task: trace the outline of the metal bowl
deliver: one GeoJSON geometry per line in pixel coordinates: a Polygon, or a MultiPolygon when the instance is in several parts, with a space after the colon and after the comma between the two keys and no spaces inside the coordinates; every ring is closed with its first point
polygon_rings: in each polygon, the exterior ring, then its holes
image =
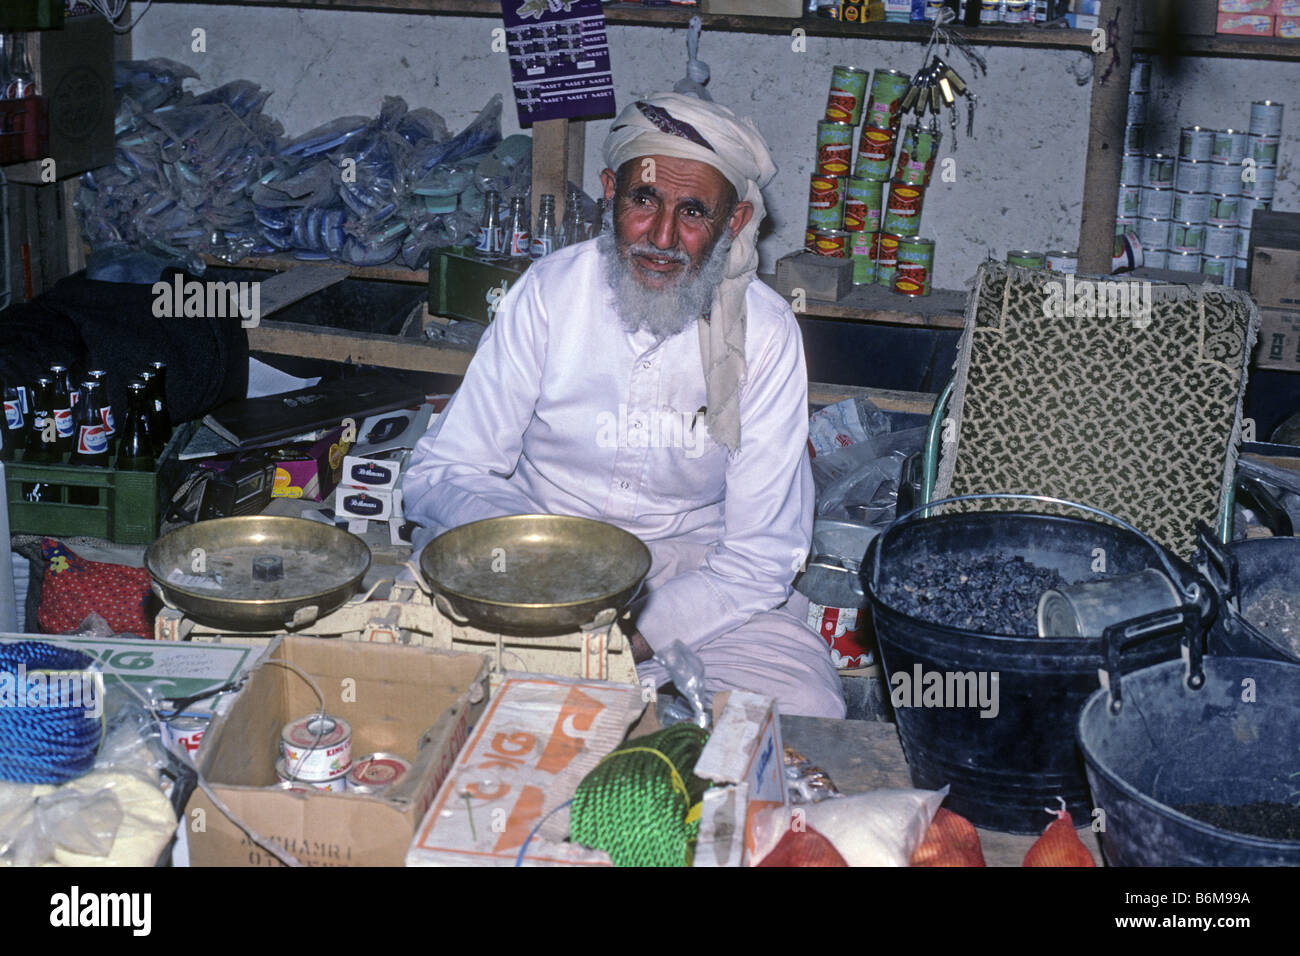
{"type": "Polygon", "coordinates": [[[371,563],[370,551],[362,539],[334,526],[299,518],[255,515],[207,520],[174,530],[155,541],[146,552],[145,565],[152,577],[154,590],[164,602],[209,627],[252,632],[302,628],[343,605],[356,591],[371,563]],[[255,558],[280,558],[284,574],[276,580],[254,580],[252,566],[255,558]]]}
{"type": "Polygon", "coordinates": [[[620,611],[633,597],[652,564],[648,548],[637,537],[608,523],[586,518],[549,515],[516,515],[478,521],[449,530],[430,542],[421,555],[420,570],[427,583],[455,617],[484,630],[524,633],[564,633],[590,623],[604,610],[620,611]]]}

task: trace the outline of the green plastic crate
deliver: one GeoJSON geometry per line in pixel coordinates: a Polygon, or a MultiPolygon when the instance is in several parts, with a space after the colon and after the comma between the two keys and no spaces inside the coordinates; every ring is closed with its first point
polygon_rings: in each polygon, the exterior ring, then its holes
{"type": "Polygon", "coordinates": [[[494,305],[514,284],[527,268],[527,262],[515,266],[510,260],[488,262],[475,258],[471,250],[452,250],[431,255],[429,267],[429,309],[434,314],[488,324],[493,316],[494,305]]]}
{"type": "Polygon", "coordinates": [[[123,544],[149,544],[157,536],[160,520],[184,472],[184,464],[177,459],[196,427],[192,421],[176,428],[155,472],[135,472],[84,466],[23,463],[21,449],[16,454],[16,459],[5,463],[6,492],[11,533],[48,535],[53,537],[72,536],[99,537],[123,544]],[[60,501],[31,502],[24,499],[24,487],[39,482],[60,488],[60,501]],[[74,489],[93,489],[97,504],[69,503],[69,492],[74,489]]]}

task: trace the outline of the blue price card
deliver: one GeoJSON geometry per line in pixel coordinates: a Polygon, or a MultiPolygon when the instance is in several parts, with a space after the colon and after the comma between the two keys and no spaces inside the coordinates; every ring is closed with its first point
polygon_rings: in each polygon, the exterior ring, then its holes
{"type": "Polygon", "coordinates": [[[501,4],[519,123],[525,127],[542,120],[612,116],[615,111],[612,75],[603,9],[599,0],[502,0],[501,4]]]}

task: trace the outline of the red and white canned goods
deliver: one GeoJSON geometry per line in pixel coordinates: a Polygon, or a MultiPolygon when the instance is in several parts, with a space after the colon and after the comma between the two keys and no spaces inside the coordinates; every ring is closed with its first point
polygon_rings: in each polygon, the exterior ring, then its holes
{"type": "Polygon", "coordinates": [[[281,735],[281,745],[290,776],[296,779],[312,782],[326,781],[346,773],[351,765],[352,732],[347,720],[325,714],[310,714],[290,722],[284,726],[281,735]]]}
{"type": "Polygon", "coordinates": [[[1187,192],[1208,192],[1210,179],[1211,165],[1208,161],[1202,161],[1180,158],[1177,163],[1175,181],[1176,188],[1187,192]]]}
{"type": "Polygon", "coordinates": [[[1209,161],[1213,150],[1215,136],[1218,131],[1197,126],[1183,127],[1180,134],[1179,151],[1179,158],[1200,161],[1209,161]]]}
{"type": "Polygon", "coordinates": [[[891,183],[889,197],[882,226],[884,232],[899,235],[915,235],[919,233],[919,226],[926,187],[904,183],[896,180],[891,183]]]}
{"type": "Polygon", "coordinates": [[[1265,136],[1252,134],[1249,138],[1248,155],[1258,165],[1275,165],[1278,159],[1280,136],[1273,135],[1265,136]]]}
{"type": "Polygon", "coordinates": [[[1252,196],[1243,195],[1238,197],[1238,223],[1247,233],[1251,229],[1254,210],[1271,211],[1271,199],[1264,199],[1252,196]]]}
{"type": "Polygon", "coordinates": [[[818,229],[838,229],[842,226],[845,196],[844,185],[844,178],[812,174],[810,185],[808,224],[818,229]]]}
{"type": "Polygon", "coordinates": [[[1171,155],[1162,153],[1154,153],[1146,158],[1145,174],[1142,181],[1144,186],[1161,187],[1172,187],[1174,183],[1176,166],[1176,158],[1171,155]]]}
{"type": "Polygon", "coordinates": [[[1176,190],[1174,194],[1170,218],[1176,221],[1197,223],[1204,222],[1208,216],[1210,204],[1210,193],[1198,193],[1176,190]]]}
{"type": "Polygon", "coordinates": [[[301,776],[294,777],[290,775],[291,766],[285,757],[280,757],[275,764],[276,775],[280,778],[282,788],[291,790],[303,787],[308,787],[320,791],[340,793],[348,791],[348,775],[346,771],[333,777],[314,780],[305,778],[301,776]]]}
{"type": "Polygon", "coordinates": [[[896,70],[878,70],[873,75],[864,121],[864,125],[877,128],[897,129],[900,119],[901,101],[911,79],[910,75],[896,70]]]}
{"type": "Polygon", "coordinates": [[[916,236],[899,237],[899,243],[896,255],[896,271],[893,288],[896,293],[912,296],[922,296],[930,294],[934,260],[935,246],[934,241],[916,236]]]}
{"type": "Polygon", "coordinates": [[[1199,273],[1201,264],[1201,254],[1197,252],[1185,252],[1171,249],[1167,253],[1166,268],[1173,271],[1199,273]]]}
{"type": "Polygon", "coordinates": [[[205,719],[193,717],[178,717],[164,722],[167,733],[169,747],[175,752],[185,752],[193,761],[196,757],[209,722],[205,719]]]}
{"type": "Polygon", "coordinates": [[[1203,223],[1173,222],[1171,226],[1171,234],[1169,244],[1170,252],[1193,253],[1202,254],[1204,247],[1206,230],[1203,223]]]}
{"type": "Polygon", "coordinates": [[[1155,269],[1162,269],[1167,268],[1167,251],[1163,249],[1149,250],[1144,248],[1143,255],[1145,267],[1155,269]]]}
{"type": "Polygon", "coordinates": [[[1223,224],[1236,224],[1238,221],[1240,197],[1235,195],[1222,194],[1211,196],[1209,210],[1206,217],[1206,223],[1223,224]]]}
{"type": "Polygon", "coordinates": [[[1151,59],[1136,54],[1132,60],[1130,71],[1130,91],[1149,92],[1151,79],[1151,59]]]}
{"type": "Polygon", "coordinates": [[[1133,151],[1140,152],[1144,150],[1146,141],[1146,125],[1134,123],[1126,125],[1125,130],[1123,147],[1126,152],[1133,151]]]}
{"type": "Polygon", "coordinates": [[[1235,256],[1237,243],[1237,228],[1235,224],[1230,225],[1208,224],[1203,227],[1204,238],[1203,243],[1203,254],[1207,257],[1231,258],[1235,256]]]}
{"type": "Polygon", "coordinates": [[[1275,101],[1265,100],[1253,102],[1251,106],[1249,132],[1254,135],[1271,136],[1281,136],[1284,105],[1275,101]]]}
{"type": "Polygon", "coordinates": [[[1174,189],[1167,187],[1144,187],[1141,192],[1140,204],[1136,214],[1141,217],[1166,218],[1170,217],[1174,203],[1174,189]]]}
{"type": "Polygon", "coordinates": [[[1274,196],[1277,172],[1277,166],[1259,165],[1254,168],[1253,172],[1254,180],[1242,182],[1241,194],[1252,198],[1272,200],[1274,196]]]}
{"type": "Polygon", "coordinates": [[[824,121],[817,123],[817,156],[816,173],[825,176],[847,177],[851,169],[853,126],[847,123],[824,121]]]}
{"type": "Polygon", "coordinates": [[[862,612],[856,608],[827,607],[810,601],[807,620],[808,626],[816,630],[828,646],[833,664],[838,668],[855,668],[869,666],[873,660],[872,652],[861,644],[861,626],[862,612]]]}
{"type": "Polygon", "coordinates": [[[1143,188],[1137,185],[1121,182],[1119,186],[1117,214],[1123,216],[1136,216],[1141,214],[1141,200],[1143,188]]]}
{"type": "Polygon", "coordinates": [[[896,134],[893,129],[864,126],[859,138],[857,163],[854,171],[855,177],[883,181],[888,179],[892,165],[896,134]]]}
{"type": "Polygon", "coordinates": [[[813,251],[819,255],[835,258],[848,258],[852,234],[842,230],[817,229],[815,234],[813,251]]]}
{"type": "Polygon", "coordinates": [[[1235,260],[1230,257],[1222,257],[1206,255],[1202,257],[1201,272],[1208,278],[1227,286],[1233,285],[1235,274],[1235,260]]]}
{"type": "Polygon", "coordinates": [[[861,122],[869,76],[868,71],[848,66],[838,65],[833,68],[825,116],[825,121],[845,123],[855,126],[861,122]]]}
{"type": "Polygon", "coordinates": [[[348,791],[367,794],[380,794],[387,790],[412,768],[410,762],[394,754],[379,752],[363,756],[354,762],[348,776],[348,791]]]}
{"type": "MultiPolygon", "coordinates": [[[[1238,226],[1236,233],[1236,240],[1235,257],[1242,260],[1246,259],[1249,254],[1250,230],[1244,227],[1238,226]]],[[[1245,267],[1244,262],[1239,267],[1244,271],[1245,267]]]]}

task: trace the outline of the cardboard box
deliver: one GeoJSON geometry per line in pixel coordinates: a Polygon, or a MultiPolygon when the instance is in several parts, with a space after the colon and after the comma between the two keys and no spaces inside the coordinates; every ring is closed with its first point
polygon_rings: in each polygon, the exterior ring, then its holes
{"type": "Polygon", "coordinates": [[[1246,14],[1269,15],[1274,13],[1274,0],[1218,0],[1217,7],[1219,13],[1228,14],[1246,14]]]}
{"type": "Polygon", "coordinates": [[[401,466],[400,461],[372,459],[349,455],[343,461],[341,484],[373,491],[390,491],[397,487],[400,480],[401,466]]]}
{"type": "Polygon", "coordinates": [[[343,459],[351,443],[343,440],[344,430],[340,425],[315,442],[294,443],[269,450],[269,455],[276,464],[272,497],[285,497],[321,501],[327,499],[341,479],[343,459]]]}
{"type": "Polygon", "coordinates": [[[851,258],[838,259],[800,250],[778,259],[773,287],[785,296],[793,296],[796,289],[802,289],[806,298],[824,301],[836,301],[852,291],[853,262],[851,258]]]}
{"type": "Polygon", "coordinates": [[[400,490],[386,492],[346,485],[340,485],[336,491],[334,509],[337,519],[346,520],[357,519],[367,521],[385,521],[401,515],[400,498],[400,490]]]}
{"type": "Polygon", "coordinates": [[[1287,39],[1300,39],[1300,16],[1279,16],[1275,17],[1274,34],[1275,37],[1287,39]]]}
{"type": "MultiPolygon", "coordinates": [[[[310,866],[400,866],[419,823],[449,771],[468,734],[470,707],[486,695],[487,661],[483,656],[404,646],[288,636],[276,639],[232,705],[209,726],[198,767],[219,797],[247,825],[310,866]],[[383,796],[314,791],[307,795],[274,789],[281,728],[288,722],[318,709],[319,699],[301,676],[272,660],[290,662],[311,675],[326,698],[326,712],[347,720],[353,728],[353,758],[377,751],[393,752],[413,762],[412,769],[383,796]]],[[[186,808],[188,820],[202,809],[203,830],[189,832],[191,861],[195,866],[277,866],[278,860],[254,844],[197,789],[186,808]]]]}
{"type": "Polygon", "coordinates": [[[796,18],[802,17],[803,0],[702,0],[702,12],[716,14],[737,14],[751,16],[762,16],[796,18]]]}
{"type": "Polygon", "coordinates": [[[1261,325],[1253,364],[1260,368],[1300,371],[1300,311],[1261,309],[1261,325]]]}
{"type": "Polygon", "coordinates": [[[1274,28],[1274,18],[1270,15],[1244,14],[1222,14],[1217,15],[1216,26],[1216,33],[1228,35],[1272,36],[1274,28]]]}
{"type": "Polygon", "coordinates": [[[1300,309],[1300,213],[1255,210],[1248,245],[1249,289],[1257,304],[1262,308],[1300,309]]]}

